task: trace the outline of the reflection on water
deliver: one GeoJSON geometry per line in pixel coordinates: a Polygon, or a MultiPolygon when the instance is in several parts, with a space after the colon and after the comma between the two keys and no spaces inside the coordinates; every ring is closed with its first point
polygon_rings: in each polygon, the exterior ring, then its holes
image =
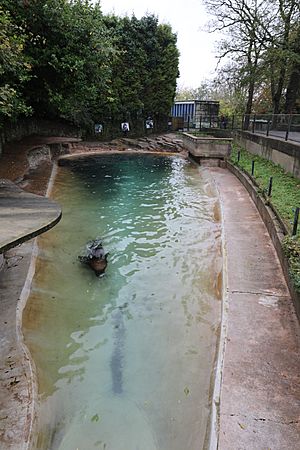
{"type": "Polygon", "coordinates": [[[24,315],[24,330],[26,342],[35,360],[38,372],[40,405],[38,427],[38,449],[61,450],[109,449],[114,450],[193,450],[203,448],[210,407],[209,394],[220,314],[219,288],[220,256],[220,225],[218,221],[217,202],[214,192],[196,167],[178,157],[112,155],[86,158],[59,169],[53,197],[63,206],[63,219],[55,228],[39,239],[40,253],[32,291],[24,315]],[[83,253],[87,240],[101,236],[105,248],[110,254],[105,277],[97,278],[91,270],[78,262],[77,256],[83,253]]]}

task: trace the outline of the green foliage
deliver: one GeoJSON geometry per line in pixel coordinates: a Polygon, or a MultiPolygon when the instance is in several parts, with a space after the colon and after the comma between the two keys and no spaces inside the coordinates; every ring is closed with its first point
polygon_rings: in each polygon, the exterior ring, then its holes
{"type": "Polygon", "coordinates": [[[232,163],[237,163],[237,152],[241,150],[241,156],[239,164],[239,167],[249,173],[251,172],[252,161],[255,161],[255,166],[254,177],[263,192],[267,192],[270,177],[273,176],[273,185],[271,201],[274,206],[282,218],[288,229],[291,229],[294,213],[294,208],[300,204],[300,180],[287,173],[279,166],[259,156],[250,153],[236,145],[233,145],[233,150],[231,156],[232,163]]]}
{"type": "Polygon", "coordinates": [[[285,253],[289,260],[290,270],[290,274],[295,286],[298,291],[300,291],[300,240],[296,236],[292,237],[286,236],[283,241],[283,248],[285,253]]]}
{"type": "Polygon", "coordinates": [[[23,85],[29,78],[30,66],[23,50],[26,36],[20,28],[13,24],[12,19],[9,13],[0,7],[0,95],[0,122],[6,118],[15,119],[20,113],[27,114],[31,113],[31,108],[27,106],[24,99],[19,91],[19,87],[23,85]]]}
{"type": "Polygon", "coordinates": [[[168,115],[175,95],[176,79],[178,75],[178,60],[179,56],[176,44],[176,37],[168,25],[160,25],[157,18],[152,15],[148,15],[138,20],[135,16],[120,18],[115,16],[107,17],[106,22],[108,28],[112,31],[115,38],[115,44],[118,50],[118,54],[113,65],[113,80],[111,92],[110,111],[111,116],[118,118],[143,117],[150,116],[156,117],[168,115]]]}
{"type": "Polygon", "coordinates": [[[176,47],[176,37],[168,25],[159,25],[157,17],[149,15],[139,19],[130,17],[103,16],[99,3],[94,3],[90,0],[59,0],[19,1],[2,0],[3,10],[0,10],[0,18],[2,26],[0,48],[1,68],[6,67],[5,74],[0,72],[3,82],[0,92],[0,113],[9,117],[28,112],[27,105],[39,116],[67,119],[77,124],[90,126],[93,122],[106,119],[117,119],[142,117],[150,115],[157,117],[168,115],[175,93],[176,79],[178,75],[178,51],[176,47]],[[30,70],[30,77],[25,75],[30,70]]]}
{"type": "Polygon", "coordinates": [[[19,10],[18,20],[26,29],[29,37],[26,41],[25,50],[31,61],[32,69],[32,77],[26,87],[26,93],[36,113],[43,116],[62,117],[77,123],[89,122],[93,117],[92,105],[105,95],[111,72],[108,61],[112,58],[113,51],[111,38],[103,22],[103,17],[99,5],[92,6],[88,1],[74,0],[67,2],[63,0],[42,0],[38,2],[29,2],[27,7],[19,10]]]}

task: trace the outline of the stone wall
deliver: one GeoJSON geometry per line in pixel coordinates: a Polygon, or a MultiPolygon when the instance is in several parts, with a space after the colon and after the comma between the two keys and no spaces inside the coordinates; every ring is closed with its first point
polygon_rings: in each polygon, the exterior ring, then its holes
{"type": "Polygon", "coordinates": [[[281,166],[285,170],[300,179],[300,144],[293,143],[270,137],[262,136],[243,131],[237,131],[235,135],[235,141],[242,147],[251,153],[261,156],[281,166]]]}
{"type": "Polygon", "coordinates": [[[75,127],[64,121],[55,121],[40,119],[32,118],[24,119],[19,121],[15,124],[7,124],[0,132],[0,156],[1,154],[3,145],[7,142],[23,139],[21,138],[32,135],[53,136],[82,137],[82,132],[79,128],[75,127]]]}

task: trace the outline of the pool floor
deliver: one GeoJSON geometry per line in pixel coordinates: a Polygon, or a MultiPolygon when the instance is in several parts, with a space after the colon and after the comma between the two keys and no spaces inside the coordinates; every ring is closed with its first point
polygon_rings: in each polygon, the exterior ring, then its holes
{"type": "Polygon", "coordinates": [[[131,450],[200,450],[207,440],[211,402],[211,391],[221,311],[220,276],[222,264],[221,255],[221,238],[217,195],[204,172],[183,158],[142,155],[111,155],[79,159],[59,168],[52,197],[63,207],[62,222],[39,239],[39,255],[31,294],[24,312],[23,323],[25,340],[37,367],[39,387],[39,400],[36,450],[88,450],[92,449],[131,450]],[[78,256],[84,253],[86,242],[100,236],[109,255],[109,262],[105,275],[99,278],[86,266],[79,263],[78,256]]]}

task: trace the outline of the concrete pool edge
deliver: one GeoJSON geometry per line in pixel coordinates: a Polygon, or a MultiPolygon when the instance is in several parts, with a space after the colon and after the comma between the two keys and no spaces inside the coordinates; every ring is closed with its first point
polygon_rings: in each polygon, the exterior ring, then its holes
{"type": "MultiPolygon", "coordinates": [[[[34,431],[36,425],[38,401],[38,386],[36,366],[33,358],[25,342],[22,329],[23,313],[30,295],[33,279],[35,274],[36,266],[39,250],[37,241],[37,237],[35,237],[33,242],[28,272],[19,298],[17,303],[16,312],[16,334],[18,342],[28,367],[24,369],[28,382],[28,386],[31,401],[29,403],[26,416],[27,418],[28,433],[27,434],[28,438],[22,446],[22,450],[30,450],[36,443],[35,441],[36,437],[34,431]]],[[[54,161],[47,187],[46,198],[50,197],[54,184],[57,171],[57,165],[54,161]]],[[[62,214],[60,214],[59,222],[62,214]]],[[[54,227],[57,222],[53,225],[54,227]]]]}
{"type": "Polygon", "coordinates": [[[300,294],[296,289],[289,272],[289,263],[287,258],[283,249],[282,241],[287,232],[282,223],[282,221],[278,214],[268,203],[266,199],[260,194],[258,186],[255,185],[250,177],[236,166],[229,161],[226,161],[226,168],[237,177],[247,190],[259,213],[267,229],[275,249],[281,265],[284,275],[287,284],[295,307],[296,313],[300,323],[300,294]]]}
{"type": "Polygon", "coordinates": [[[220,415],[220,408],[221,390],[223,379],[223,374],[224,360],[226,348],[227,325],[229,304],[228,301],[228,284],[227,251],[224,222],[224,213],[220,195],[219,187],[212,176],[207,169],[209,174],[210,180],[218,196],[218,204],[220,211],[221,233],[222,274],[222,286],[220,331],[217,345],[215,366],[213,373],[213,390],[211,402],[211,409],[209,421],[208,446],[208,450],[217,450],[219,441],[220,415]]]}
{"type": "MultiPolygon", "coordinates": [[[[37,239],[35,237],[33,244],[27,276],[17,305],[16,316],[16,332],[18,341],[27,362],[28,366],[27,372],[29,376],[27,377],[30,382],[31,402],[27,416],[29,424],[28,440],[24,445],[23,450],[30,450],[35,444],[35,436],[34,429],[37,418],[38,394],[38,386],[36,366],[33,358],[24,340],[24,335],[22,329],[23,313],[30,295],[33,279],[35,274],[36,266],[39,250],[37,239]]],[[[54,161],[52,168],[50,177],[48,183],[46,194],[46,198],[50,197],[54,184],[57,171],[57,165],[54,161]]]]}
{"type": "Polygon", "coordinates": [[[62,212],[58,204],[42,196],[26,192],[9,180],[3,180],[1,185],[3,189],[1,207],[3,208],[1,250],[2,260],[0,288],[1,296],[1,317],[2,321],[1,346],[1,398],[0,449],[26,450],[30,449],[35,412],[36,391],[35,368],[29,350],[25,344],[22,329],[22,313],[26,303],[34,269],[32,273],[32,261],[35,256],[35,246],[33,238],[55,226],[60,220],[62,212]]]}
{"type": "Polygon", "coordinates": [[[37,237],[34,241],[27,275],[20,297],[17,304],[16,319],[16,332],[18,341],[27,363],[27,372],[25,369],[31,395],[31,401],[29,405],[27,416],[29,433],[28,431],[28,439],[21,448],[25,450],[30,450],[34,444],[34,429],[37,416],[38,390],[38,386],[35,362],[25,342],[22,327],[23,312],[26,306],[31,290],[33,278],[35,274],[36,263],[38,255],[37,237]]]}

